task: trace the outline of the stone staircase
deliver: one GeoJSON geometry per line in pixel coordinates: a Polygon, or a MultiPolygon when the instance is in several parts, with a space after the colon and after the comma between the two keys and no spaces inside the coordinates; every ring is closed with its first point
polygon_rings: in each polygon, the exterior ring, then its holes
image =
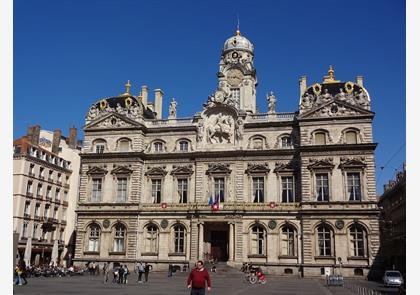
{"type": "Polygon", "coordinates": [[[216,268],[216,272],[211,272],[211,269],[213,265],[207,262],[205,262],[204,266],[209,272],[211,276],[242,276],[243,274],[239,269],[229,266],[228,266],[226,262],[219,262],[215,264],[216,268]]]}

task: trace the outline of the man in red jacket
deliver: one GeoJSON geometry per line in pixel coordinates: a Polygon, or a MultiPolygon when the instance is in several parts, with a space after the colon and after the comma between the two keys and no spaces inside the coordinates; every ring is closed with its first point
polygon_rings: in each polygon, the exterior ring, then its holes
{"type": "Polygon", "coordinates": [[[196,268],[193,269],[190,274],[187,281],[188,288],[191,288],[191,295],[204,295],[205,293],[206,281],[207,283],[207,289],[210,293],[211,289],[211,282],[210,277],[208,272],[203,266],[203,261],[199,260],[196,264],[196,268]]]}

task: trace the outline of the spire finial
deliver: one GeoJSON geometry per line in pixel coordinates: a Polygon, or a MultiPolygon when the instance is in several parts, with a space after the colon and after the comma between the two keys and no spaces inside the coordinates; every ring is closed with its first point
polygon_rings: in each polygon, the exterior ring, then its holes
{"type": "Polygon", "coordinates": [[[324,76],[323,78],[323,82],[326,83],[331,83],[340,82],[340,81],[335,79],[333,66],[331,65],[329,66],[328,75],[324,76]]]}
{"type": "Polygon", "coordinates": [[[125,85],[126,91],[125,93],[130,94],[130,88],[131,86],[130,81],[129,79],[125,85]]]}
{"type": "Polygon", "coordinates": [[[237,14],[237,26],[236,35],[238,36],[242,35],[240,33],[240,25],[239,18],[239,14],[237,14]]]}

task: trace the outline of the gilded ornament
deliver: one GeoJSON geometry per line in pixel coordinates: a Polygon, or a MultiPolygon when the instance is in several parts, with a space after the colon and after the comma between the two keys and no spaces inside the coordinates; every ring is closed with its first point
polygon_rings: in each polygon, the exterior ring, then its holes
{"type": "Polygon", "coordinates": [[[129,97],[125,99],[125,107],[128,108],[132,106],[133,102],[132,98],[129,97]]]}
{"type": "Polygon", "coordinates": [[[316,83],[313,87],[314,94],[317,96],[321,94],[321,85],[318,83],[316,83]]]}
{"type": "Polygon", "coordinates": [[[345,87],[345,91],[349,94],[351,94],[353,92],[354,88],[354,83],[350,82],[346,82],[344,86],[345,87]]]}
{"type": "Polygon", "coordinates": [[[103,110],[107,107],[108,104],[106,100],[104,99],[100,101],[100,109],[103,110]]]}

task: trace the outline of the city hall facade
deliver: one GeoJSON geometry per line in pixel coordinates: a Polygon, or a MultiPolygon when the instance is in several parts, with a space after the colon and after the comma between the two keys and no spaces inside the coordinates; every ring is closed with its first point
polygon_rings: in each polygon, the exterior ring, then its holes
{"type": "Polygon", "coordinates": [[[276,112],[276,95],[267,93],[267,113],[257,112],[256,97],[257,78],[254,66],[254,46],[238,31],[224,43],[219,65],[217,90],[204,101],[203,108],[189,118],[177,118],[177,101],[170,102],[168,119],[162,119],[163,90],[154,89],[154,103],[148,100],[148,90],[145,85],[138,96],[131,94],[129,81],[123,94],[98,100],[88,110],[84,127],[85,135],[81,158],[79,197],[77,208],[77,229],[75,263],[115,261],[131,265],[137,261],[148,261],[156,269],[167,269],[169,263],[181,265],[214,258],[237,268],[247,261],[262,266],[270,273],[316,276],[340,272],[347,276],[366,276],[372,270],[379,247],[379,229],[375,185],[374,154],[376,144],[372,142],[372,122],[374,114],[370,109],[370,97],[359,75],[354,82],[336,80],[333,68],[317,83],[308,86],[305,75],[300,78],[300,96],[298,109],[295,113],[276,112]]]}

